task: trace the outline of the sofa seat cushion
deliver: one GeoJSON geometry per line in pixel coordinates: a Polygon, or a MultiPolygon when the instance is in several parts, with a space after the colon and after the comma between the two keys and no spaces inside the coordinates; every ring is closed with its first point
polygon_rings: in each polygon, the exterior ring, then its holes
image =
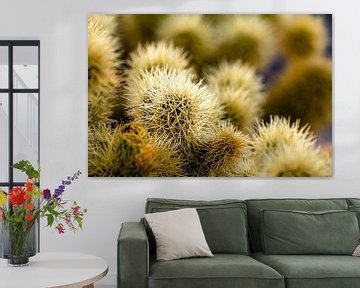
{"type": "Polygon", "coordinates": [[[263,253],[256,253],[251,256],[257,260],[273,268],[285,277],[286,288],[317,288],[321,287],[332,288],[356,288],[360,287],[360,258],[351,256],[325,255],[266,255],[263,253]]]}
{"type": "Polygon", "coordinates": [[[210,288],[214,287],[231,288],[237,287],[276,288],[284,288],[285,286],[283,277],[278,272],[246,255],[226,254],[216,254],[212,258],[196,258],[176,260],[172,261],[158,262],[153,259],[150,263],[149,288],[185,288],[210,288]]]}

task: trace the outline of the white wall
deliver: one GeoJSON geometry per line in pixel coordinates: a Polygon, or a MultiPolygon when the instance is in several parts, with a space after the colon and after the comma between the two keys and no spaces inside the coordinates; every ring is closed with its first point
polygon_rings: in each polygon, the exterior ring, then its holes
{"type": "Polygon", "coordinates": [[[101,282],[115,285],[116,273],[116,240],[121,223],[125,221],[137,221],[143,213],[146,197],[158,197],[198,199],[239,198],[284,197],[359,197],[360,137],[359,127],[360,119],[360,87],[359,83],[360,41],[358,30],[360,20],[360,3],[356,0],[330,0],[274,1],[266,0],[238,1],[184,0],[180,1],[102,0],[93,1],[89,0],[1,0],[0,11],[0,39],[41,39],[41,150],[42,180],[43,186],[54,187],[65,176],[80,168],[84,173],[80,180],[72,185],[66,195],[77,200],[90,210],[86,218],[84,231],[75,235],[67,234],[60,236],[47,229],[42,229],[42,241],[41,246],[43,251],[76,251],[96,254],[105,258],[110,264],[109,276],[101,282]],[[335,176],[331,179],[303,179],[297,180],[275,179],[133,179],[87,179],[87,14],[91,12],[122,13],[143,12],[170,13],[203,12],[244,13],[274,12],[334,13],[334,65],[335,69],[334,112],[335,176]]]}
{"type": "MultiPolygon", "coordinates": [[[[0,155],[0,182],[6,181],[7,178],[8,180],[8,173],[7,164],[9,160],[8,159],[8,138],[3,136],[1,137],[0,138],[0,148],[1,146],[0,155]]],[[[0,107],[0,135],[8,135],[8,117],[4,110],[1,108],[6,106],[8,105],[0,94],[0,105],[3,104],[0,107]]]]}

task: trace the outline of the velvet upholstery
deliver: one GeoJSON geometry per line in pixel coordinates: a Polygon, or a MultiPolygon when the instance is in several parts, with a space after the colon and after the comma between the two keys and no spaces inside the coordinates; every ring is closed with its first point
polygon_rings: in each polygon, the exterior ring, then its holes
{"type": "Polygon", "coordinates": [[[350,211],[354,211],[356,213],[358,221],[358,225],[360,229],[360,203],[355,204],[357,205],[350,205],[349,208],[350,211]]]}
{"type": "MultiPolygon", "coordinates": [[[[219,288],[360,288],[360,257],[333,255],[266,255],[261,252],[249,256],[238,253],[216,253],[215,257],[186,259],[163,262],[154,261],[154,255],[149,255],[149,238],[151,233],[146,234],[144,223],[123,223],[118,240],[118,288],[125,288],[219,288]]],[[[360,199],[271,199],[247,200],[245,208],[244,202],[240,200],[202,201],[193,201],[158,199],[149,199],[146,206],[146,212],[164,211],[188,207],[197,207],[199,215],[207,209],[217,209],[204,216],[206,225],[214,224],[214,230],[213,247],[221,247],[222,234],[243,240],[243,233],[224,230],[233,229],[232,225],[223,227],[220,219],[227,219],[220,209],[236,209],[227,215],[230,219],[238,217],[237,225],[246,225],[247,219],[250,227],[252,245],[257,251],[261,250],[261,235],[260,231],[261,215],[260,211],[264,209],[310,211],[352,210],[351,206],[360,206],[360,199]],[[244,222],[241,216],[241,211],[248,211],[244,222]],[[216,231],[221,231],[218,236],[216,231]]]]}
{"type": "Polygon", "coordinates": [[[360,198],[348,198],[347,200],[349,208],[351,206],[360,206],[360,198]]]}
{"type": "Polygon", "coordinates": [[[278,210],[262,210],[262,227],[263,247],[266,254],[298,254],[302,255],[307,254],[346,255],[352,255],[359,242],[360,235],[357,217],[355,211],[340,210],[342,211],[308,212],[278,210]]]}
{"type": "Polygon", "coordinates": [[[275,270],[245,255],[227,254],[215,254],[215,256],[210,258],[200,258],[184,259],[180,260],[159,262],[154,260],[150,262],[149,288],[204,288],[216,288],[220,287],[225,288],[245,287],[249,288],[253,287],[260,288],[276,288],[285,287],[283,277],[275,270]]]}
{"type": "Polygon", "coordinates": [[[253,252],[263,251],[261,241],[261,215],[260,211],[264,209],[287,210],[310,211],[317,211],[340,210],[348,210],[348,205],[346,199],[257,199],[253,200],[246,200],[247,211],[248,215],[248,220],[250,239],[252,251],[253,252]]]}
{"type": "Polygon", "coordinates": [[[147,237],[144,225],[140,223],[123,223],[118,239],[117,245],[118,255],[117,271],[118,273],[118,287],[131,288],[148,288],[148,277],[149,273],[148,269],[149,263],[149,250],[147,237]]]}
{"type": "Polygon", "coordinates": [[[336,255],[266,255],[261,252],[251,255],[257,260],[273,268],[285,277],[286,288],[360,288],[360,257],[336,255]]]}
{"type": "MultiPolygon", "coordinates": [[[[146,209],[146,213],[150,213],[163,212],[176,209],[187,208],[197,208],[202,227],[205,237],[210,249],[214,253],[236,253],[248,255],[249,251],[248,243],[247,222],[247,216],[245,202],[241,200],[227,200],[203,201],[164,199],[154,199],[148,199],[146,209]]],[[[151,231],[147,229],[149,236],[151,246],[153,246],[153,235],[151,235],[151,231]]],[[[153,247],[151,250],[153,254],[153,247]]]]}

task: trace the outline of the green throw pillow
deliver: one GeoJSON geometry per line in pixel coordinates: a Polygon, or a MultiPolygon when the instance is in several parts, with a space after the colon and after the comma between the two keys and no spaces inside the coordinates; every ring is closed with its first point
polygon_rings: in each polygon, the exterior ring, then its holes
{"type": "Polygon", "coordinates": [[[352,255],[359,242],[359,229],[357,217],[355,211],[334,211],[312,212],[297,211],[275,210],[262,210],[262,240],[263,248],[266,254],[318,254],[341,255],[352,255]]]}

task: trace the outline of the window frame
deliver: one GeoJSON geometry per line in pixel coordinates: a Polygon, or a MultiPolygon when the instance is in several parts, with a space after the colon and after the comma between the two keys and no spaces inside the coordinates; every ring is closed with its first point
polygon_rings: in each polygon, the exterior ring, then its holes
{"type": "Polygon", "coordinates": [[[38,161],[40,161],[40,40],[0,40],[0,47],[8,47],[8,88],[0,88],[0,93],[7,94],[8,102],[8,123],[8,133],[9,139],[8,146],[8,181],[0,182],[0,187],[7,187],[9,192],[13,186],[23,186],[26,182],[20,182],[14,181],[14,174],[12,165],[14,164],[14,119],[14,94],[19,93],[36,93],[38,96],[38,124],[38,148],[38,161]],[[37,47],[38,51],[38,88],[30,88],[22,89],[14,88],[14,76],[13,53],[14,47],[18,47],[20,46],[37,47]]]}
{"type": "MultiPolygon", "coordinates": [[[[38,97],[38,109],[37,113],[38,121],[38,140],[38,153],[37,158],[40,163],[40,40],[0,40],[0,47],[8,47],[8,88],[0,88],[0,93],[6,93],[8,100],[8,109],[9,107],[8,116],[9,120],[8,127],[8,133],[9,139],[8,146],[8,177],[7,182],[0,182],[0,188],[5,187],[10,191],[12,187],[17,186],[23,186],[26,182],[14,182],[14,174],[12,165],[14,164],[14,137],[13,133],[14,123],[14,94],[19,93],[37,93],[38,97]],[[13,85],[14,81],[13,48],[20,46],[37,47],[38,51],[38,82],[37,89],[14,89],[13,85]]],[[[40,253],[40,229],[37,229],[37,249],[40,253]]],[[[40,220],[38,219],[37,223],[39,226],[40,220]]],[[[40,183],[37,184],[40,186],[40,183]]]]}

